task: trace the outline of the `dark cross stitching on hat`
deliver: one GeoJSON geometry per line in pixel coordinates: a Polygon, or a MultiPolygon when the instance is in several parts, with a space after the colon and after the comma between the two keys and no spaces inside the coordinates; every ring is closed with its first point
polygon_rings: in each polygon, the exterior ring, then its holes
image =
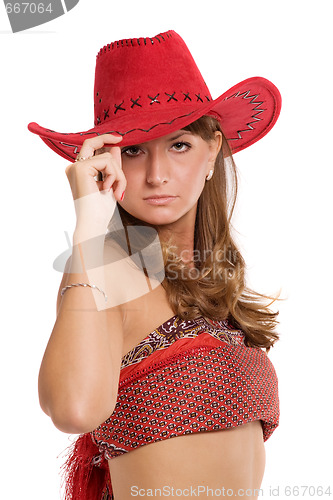
{"type": "Polygon", "coordinates": [[[104,120],[107,118],[109,118],[109,108],[106,110],[104,110],[104,120]]]}
{"type": "Polygon", "coordinates": [[[192,101],[191,97],[189,96],[189,92],[187,93],[183,93],[184,97],[185,95],[184,101],[188,100],[187,99],[191,101],[192,101]]]}
{"type": "Polygon", "coordinates": [[[178,98],[177,100],[174,96],[176,92],[174,92],[171,94],[169,94],[165,92],[165,94],[170,98],[166,101],[169,102],[172,100],[177,101],[178,103],[178,98]]]}
{"type": "Polygon", "coordinates": [[[141,107],[143,106],[139,103],[138,104],[138,100],[141,98],[139,96],[138,98],[134,100],[134,99],[131,98],[132,103],[131,107],[132,109],[135,105],[141,107]]]}
{"type": "Polygon", "coordinates": [[[159,93],[154,97],[150,97],[152,96],[148,95],[148,98],[151,99],[150,105],[152,105],[154,103],[159,103],[160,105],[160,101],[158,99],[159,93]]]}
{"type": "Polygon", "coordinates": [[[203,100],[200,96],[200,92],[199,94],[195,94],[195,95],[197,98],[197,103],[200,99],[201,102],[203,102],[203,100]]]}
{"type": "Polygon", "coordinates": [[[124,101],[122,101],[119,105],[115,104],[114,107],[116,108],[114,112],[115,115],[119,109],[120,110],[126,111],[126,109],[121,107],[124,103],[124,101]]]}

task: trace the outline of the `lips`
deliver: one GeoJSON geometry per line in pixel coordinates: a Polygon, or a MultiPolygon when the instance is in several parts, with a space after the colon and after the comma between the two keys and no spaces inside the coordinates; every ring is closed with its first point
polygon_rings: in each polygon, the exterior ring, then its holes
{"type": "Polygon", "coordinates": [[[170,194],[163,194],[157,195],[157,194],[143,199],[146,200],[155,199],[166,198],[175,198],[175,196],[170,194]]]}
{"type": "Polygon", "coordinates": [[[149,204],[152,205],[167,205],[173,202],[177,197],[172,195],[162,194],[164,195],[154,195],[150,197],[144,198],[144,201],[149,204]]]}

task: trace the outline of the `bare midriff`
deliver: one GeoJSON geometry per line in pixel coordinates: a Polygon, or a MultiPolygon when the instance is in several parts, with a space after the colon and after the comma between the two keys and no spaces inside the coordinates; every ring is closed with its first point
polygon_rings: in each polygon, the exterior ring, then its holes
{"type": "Polygon", "coordinates": [[[175,437],[142,446],[109,461],[109,466],[114,497],[115,500],[132,500],[136,496],[140,498],[162,498],[167,496],[181,498],[189,497],[212,498],[232,496],[232,498],[241,498],[254,499],[258,497],[258,493],[263,477],[265,465],[265,452],[261,422],[257,420],[234,428],[217,431],[202,432],[175,437]],[[225,492],[223,496],[223,487],[225,492]]]}

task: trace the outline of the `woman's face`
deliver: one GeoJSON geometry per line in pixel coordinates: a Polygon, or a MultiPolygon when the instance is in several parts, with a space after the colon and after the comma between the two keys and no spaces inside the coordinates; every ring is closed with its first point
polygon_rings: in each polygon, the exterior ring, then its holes
{"type": "Polygon", "coordinates": [[[150,224],[159,226],[173,224],[181,220],[185,221],[195,220],[197,203],[205,184],[205,179],[210,169],[214,168],[215,159],[221,146],[222,136],[220,132],[216,132],[215,140],[207,142],[199,136],[184,130],[179,130],[161,138],[140,144],[121,148],[122,167],[127,181],[127,185],[123,201],[119,203],[125,210],[135,217],[150,224]]]}

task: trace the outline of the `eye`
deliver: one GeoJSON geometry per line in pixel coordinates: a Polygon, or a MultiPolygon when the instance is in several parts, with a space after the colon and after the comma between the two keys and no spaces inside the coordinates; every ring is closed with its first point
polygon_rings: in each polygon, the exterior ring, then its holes
{"type": "Polygon", "coordinates": [[[188,143],[182,142],[178,142],[174,144],[173,143],[172,148],[173,148],[178,152],[184,152],[190,149],[191,147],[192,146],[188,143]]]}
{"type": "Polygon", "coordinates": [[[140,148],[137,146],[130,146],[122,149],[122,154],[126,154],[126,155],[131,157],[138,156],[140,152],[140,148]]]}

